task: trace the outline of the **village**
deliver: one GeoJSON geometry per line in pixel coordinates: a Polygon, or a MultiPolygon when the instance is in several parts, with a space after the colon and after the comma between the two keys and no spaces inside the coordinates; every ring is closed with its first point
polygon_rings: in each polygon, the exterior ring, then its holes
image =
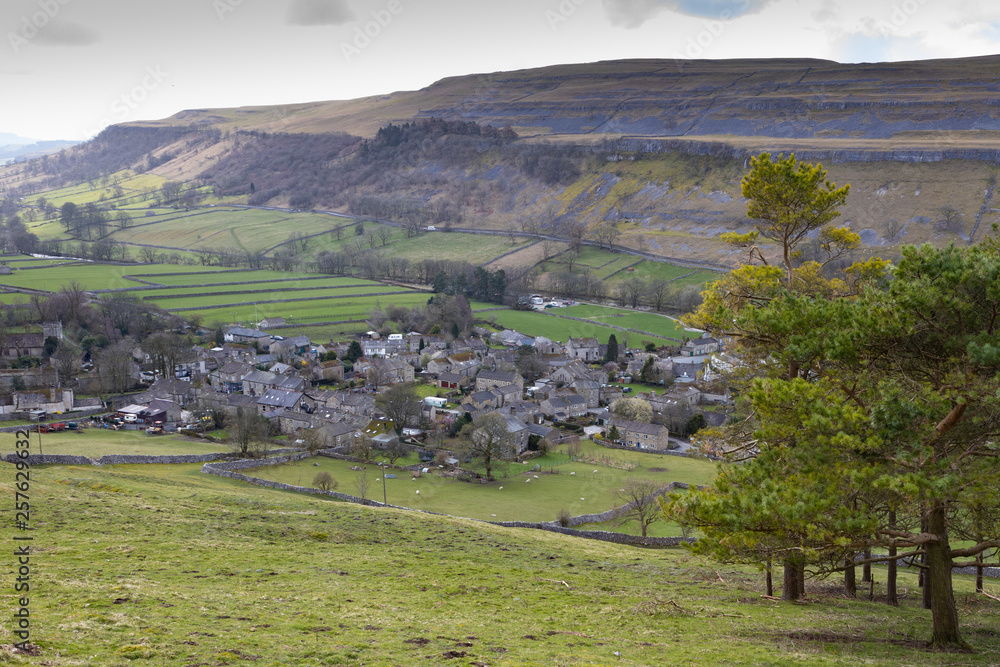
{"type": "MultiPolygon", "coordinates": [[[[585,437],[608,447],[663,453],[686,451],[689,436],[702,426],[723,424],[731,399],[719,375],[733,364],[718,341],[705,335],[671,346],[620,349],[614,337],[603,343],[594,338],[570,338],[564,343],[511,330],[494,331],[475,326],[466,337],[413,331],[406,334],[371,331],[352,340],[315,344],[306,336],[286,338],[270,332],[278,322],[271,318],[250,326],[225,326],[221,344],[192,346],[168,372],[137,345],[127,368],[137,392],[79,399],[94,382],[85,371],[77,377],[61,377],[54,361],[49,367],[0,371],[12,391],[0,410],[4,419],[28,419],[40,429],[60,428],[91,416],[110,429],[143,430],[151,436],[180,432],[196,433],[221,429],[248,415],[258,415],[268,426],[263,442],[286,442],[291,446],[369,453],[398,445],[430,458],[457,434],[457,428],[488,413],[502,416],[506,431],[504,458],[511,460],[585,437]],[[412,404],[389,415],[379,397],[394,387],[407,387],[403,400],[412,404]]],[[[44,357],[46,338],[62,335],[58,324],[47,324],[43,334],[8,334],[4,340],[4,358],[44,357]]],[[[81,371],[93,368],[89,358],[84,358],[81,371]]]]}

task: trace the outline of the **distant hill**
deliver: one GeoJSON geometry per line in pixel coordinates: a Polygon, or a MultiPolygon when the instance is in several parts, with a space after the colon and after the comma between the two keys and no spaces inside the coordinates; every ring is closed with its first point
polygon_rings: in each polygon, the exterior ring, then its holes
{"type": "Polygon", "coordinates": [[[491,229],[535,229],[564,238],[582,228],[592,237],[612,224],[622,233],[617,243],[661,255],[730,264],[738,258],[716,237],[747,226],[739,185],[749,157],[762,151],[795,152],[801,158],[825,163],[832,180],[854,186],[841,220],[859,231],[866,243],[891,256],[901,242],[975,243],[999,216],[992,199],[1000,160],[1000,111],[996,83],[1000,78],[1000,56],[991,57],[878,64],[840,64],[821,60],[616,61],[447,78],[423,89],[361,99],[263,107],[187,110],[164,120],[112,126],[92,141],[59,155],[0,170],[0,191],[16,194],[92,179],[127,168],[209,186],[229,203],[337,210],[397,221],[491,229]]]}
{"type": "Polygon", "coordinates": [[[706,61],[642,60],[615,61],[446,78],[424,89],[354,100],[267,107],[187,110],[157,124],[206,125],[277,132],[343,132],[370,137],[384,124],[425,117],[472,121],[499,127],[510,125],[523,136],[584,135],[634,135],[664,137],[732,136],[807,139],[887,139],[902,133],[1000,131],[996,82],[1000,74],[1000,56],[877,64],[843,64],[819,60],[742,60],[706,61]]]}
{"type": "MultiPolygon", "coordinates": [[[[5,145],[0,141],[0,163],[8,162],[20,159],[28,159],[53,154],[76,145],[80,142],[68,141],[47,141],[24,143],[10,142],[5,145]]],[[[0,139],[4,137],[13,137],[17,135],[0,134],[0,139]]]]}
{"type": "Polygon", "coordinates": [[[25,138],[15,134],[3,132],[0,132],[0,146],[13,145],[26,145],[35,143],[38,141],[34,139],[25,138]]]}

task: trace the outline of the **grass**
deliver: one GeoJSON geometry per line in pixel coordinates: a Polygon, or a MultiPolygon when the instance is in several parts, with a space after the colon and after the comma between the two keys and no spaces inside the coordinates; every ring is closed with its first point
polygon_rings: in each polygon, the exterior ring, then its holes
{"type": "Polygon", "coordinates": [[[340,224],[340,219],[328,215],[221,208],[211,209],[197,209],[190,212],[177,211],[175,219],[158,222],[152,225],[143,225],[142,218],[138,218],[135,225],[126,229],[116,231],[110,237],[116,240],[147,245],[156,245],[190,250],[232,248],[252,250],[263,250],[287,241],[293,232],[300,232],[306,235],[322,233],[340,224]]]}
{"type": "Polygon", "coordinates": [[[611,329],[595,323],[581,322],[563,319],[539,312],[529,311],[498,311],[485,314],[491,319],[495,320],[497,324],[505,328],[514,329],[522,333],[533,336],[544,336],[553,340],[564,342],[570,337],[578,338],[583,337],[596,337],[602,341],[606,341],[611,334],[615,334],[621,345],[626,338],[639,336],[632,334],[611,329]]]}
{"type": "MultiPolygon", "coordinates": [[[[106,455],[152,455],[156,456],[177,455],[197,455],[215,453],[228,451],[228,447],[223,444],[188,439],[178,436],[150,436],[141,431],[119,431],[97,428],[86,428],[76,432],[65,431],[59,433],[31,434],[31,444],[34,453],[39,453],[38,445],[40,437],[42,453],[49,455],[85,456],[91,458],[99,458],[106,455]]],[[[4,454],[12,453],[14,441],[11,437],[3,441],[3,445],[0,449],[4,454]]]]}
{"type": "Polygon", "coordinates": [[[222,306],[235,303],[286,299],[316,299],[351,296],[361,291],[368,293],[390,293],[401,291],[398,287],[384,285],[363,288],[329,287],[318,287],[295,292],[283,291],[279,288],[255,290],[255,286],[247,286],[241,289],[236,287],[228,288],[215,288],[221,291],[232,291],[245,292],[240,294],[220,294],[201,296],[196,292],[185,294],[177,294],[176,290],[171,292],[172,296],[161,296],[141,294],[144,300],[153,301],[163,308],[172,309],[182,308],[187,309],[208,306],[222,306]]]}
{"type": "MultiPolygon", "coordinates": [[[[2,277],[1,283],[18,287],[25,287],[55,292],[74,281],[87,290],[111,289],[140,286],[138,283],[123,277],[132,274],[141,273],[183,273],[192,271],[192,267],[166,264],[148,265],[126,265],[122,266],[88,263],[81,262],[77,264],[25,271],[16,271],[11,275],[2,277]]],[[[202,280],[211,279],[205,275],[202,280]]]]}
{"type": "Polygon", "coordinates": [[[385,248],[387,257],[404,257],[415,263],[430,257],[441,260],[464,261],[476,265],[488,263],[503,254],[529,245],[532,241],[518,238],[512,244],[506,236],[488,236],[450,232],[427,232],[385,248]]]}
{"type": "MultiPolygon", "coordinates": [[[[679,549],[647,550],[523,529],[506,529],[469,521],[369,508],[256,487],[200,473],[199,465],[160,466],[44,467],[31,470],[33,541],[31,595],[32,640],[42,651],[37,659],[0,653],[5,664],[140,666],[253,663],[273,665],[404,665],[427,664],[593,665],[710,664],[853,665],[991,665],[1000,661],[999,627],[992,602],[973,594],[968,578],[958,577],[956,596],[966,637],[977,647],[977,654],[928,654],[914,645],[930,636],[929,617],[911,592],[900,608],[844,599],[827,586],[810,582],[808,604],[784,604],[761,598],[762,576],[752,568],[713,564],[679,549]]],[[[13,643],[10,619],[0,626],[0,643],[13,643]]],[[[4,491],[12,498],[13,467],[3,471],[4,491]]],[[[900,590],[915,590],[913,574],[903,573],[900,590]]]]}
{"type": "Polygon", "coordinates": [[[684,327],[671,318],[654,313],[591,305],[581,305],[558,310],[558,314],[588,319],[599,323],[604,322],[626,328],[637,329],[666,337],[681,338],[684,334],[684,327]]]}
{"type": "Polygon", "coordinates": [[[634,267],[632,272],[622,272],[613,277],[610,282],[614,284],[628,277],[634,276],[647,281],[654,278],[670,281],[672,285],[686,285],[690,284],[703,285],[720,278],[722,274],[710,271],[699,271],[691,268],[678,266],[662,262],[644,261],[634,267]]]}
{"type": "MultiPolygon", "coordinates": [[[[570,462],[566,456],[553,456],[549,460],[531,461],[528,465],[510,464],[505,471],[508,477],[489,484],[467,483],[431,474],[414,480],[409,473],[401,472],[396,479],[385,480],[388,503],[439,513],[485,520],[508,521],[552,521],[562,507],[574,515],[603,512],[616,505],[613,493],[624,479],[637,476],[650,478],[666,484],[676,481],[705,485],[714,477],[715,465],[701,460],[640,454],[631,452],[598,448],[591,443],[586,443],[585,453],[624,462],[634,462],[637,467],[630,471],[584,462],[570,462]],[[542,467],[542,472],[530,473],[536,463],[542,467]],[[662,469],[662,472],[649,472],[650,468],[662,469]]],[[[339,491],[355,495],[355,480],[364,473],[349,470],[354,464],[333,459],[317,458],[284,466],[263,468],[247,474],[294,485],[311,486],[316,472],[327,471],[340,483],[339,491]]],[[[381,483],[375,485],[374,480],[380,477],[379,470],[370,466],[367,474],[373,484],[368,497],[382,500],[381,483]]]]}
{"type": "MultiPolygon", "coordinates": [[[[341,299],[273,303],[269,304],[259,303],[256,306],[257,317],[284,317],[289,324],[299,323],[304,324],[355,319],[364,319],[369,311],[379,305],[384,308],[394,304],[409,307],[426,304],[429,295],[421,292],[341,299]]],[[[184,310],[182,305],[178,311],[183,315],[198,314],[207,322],[254,321],[255,306],[251,295],[247,295],[247,303],[230,307],[222,307],[196,311],[184,310]]],[[[283,329],[279,335],[286,336],[283,329]]],[[[309,293],[302,293],[303,298],[309,293]]]]}

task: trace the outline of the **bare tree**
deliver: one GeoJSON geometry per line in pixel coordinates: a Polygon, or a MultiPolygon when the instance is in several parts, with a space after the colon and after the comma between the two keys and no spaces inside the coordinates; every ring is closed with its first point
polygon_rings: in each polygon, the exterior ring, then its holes
{"type": "Polygon", "coordinates": [[[264,417],[253,410],[238,407],[235,418],[231,420],[229,431],[230,441],[236,451],[243,455],[253,455],[263,450],[266,446],[265,440],[270,434],[271,423],[264,417]]]}
{"type": "Polygon", "coordinates": [[[421,411],[421,404],[420,399],[414,386],[409,384],[396,384],[375,398],[375,405],[394,425],[397,436],[402,434],[403,429],[419,419],[421,411]]]}
{"type": "Polygon", "coordinates": [[[96,356],[96,364],[103,391],[110,393],[122,393],[131,388],[133,381],[131,375],[133,362],[132,354],[135,343],[131,338],[127,337],[100,351],[96,356]]]}
{"type": "Polygon", "coordinates": [[[634,520],[639,524],[642,536],[646,538],[649,525],[665,519],[657,498],[662,489],[659,483],[652,480],[639,478],[627,478],[619,489],[613,493],[616,500],[624,506],[624,510],[617,520],[620,525],[634,520]]]}
{"type": "Polygon", "coordinates": [[[392,229],[386,225],[380,225],[378,229],[378,236],[382,246],[386,246],[392,234],[392,229]]]}
{"type": "Polygon", "coordinates": [[[627,278],[618,285],[618,299],[621,306],[628,306],[632,308],[637,308],[645,290],[645,286],[642,280],[636,276],[632,275],[627,278]]]}
{"type": "Polygon", "coordinates": [[[366,466],[356,476],[354,482],[354,487],[357,495],[361,500],[362,505],[367,504],[367,498],[371,483],[366,466]]]}
{"type": "Polygon", "coordinates": [[[495,412],[481,414],[476,417],[473,422],[464,426],[461,433],[462,443],[462,454],[472,458],[485,467],[486,479],[493,481],[493,471],[505,462],[513,459],[516,454],[513,434],[508,431],[506,418],[500,414],[495,412]]]}

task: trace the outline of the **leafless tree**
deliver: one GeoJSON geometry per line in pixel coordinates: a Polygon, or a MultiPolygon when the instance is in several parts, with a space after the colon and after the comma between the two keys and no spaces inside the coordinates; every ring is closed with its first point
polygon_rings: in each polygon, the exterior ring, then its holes
{"type": "Polygon", "coordinates": [[[385,225],[380,225],[378,228],[378,236],[382,246],[386,246],[388,242],[392,235],[392,230],[389,226],[385,225]]]}
{"type": "Polygon", "coordinates": [[[243,455],[255,455],[266,449],[266,439],[270,434],[271,425],[267,419],[252,409],[245,409],[239,406],[235,417],[231,420],[229,428],[229,437],[235,451],[243,455]]]}
{"type": "Polygon", "coordinates": [[[495,412],[480,414],[472,422],[463,427],[461,435],[462,441],[462,455],[471,457],[484,466],[487,480],[493,480],[493,471],[507,461],[512,460],[516,453],[514,438],[507,428],[507,420],[500,414],[495,412]]]}
{"type": "Polygon", "coordinates": [[[620,525],[634,520],[639,524],[642,536],[646,538],[649,525],[663,520],[664,516],[657,499],[658,493],[662,488],[660,484],[652,480],[639,478],[627,478],[623,482],[621,487],[613,493],[615,499],[626,508],[617,520],[620,525]]]}
{"type": "Polygon", "coordinates": [[[109,393],[122,393],[131,388],[133,381],[131,375],[133,362],[132,353],[136,342],[132,339],[127,337],[105,348],[98,353],[95,360],[103,391],[109,393]]]}
{"type": "MultiPolygon", "coordinates": [[[[421,412],[421,404],[419,396],[414,386],[409,384],[396,384],[375,398],[375,405],[394,425],[397,436],[402,434],[403,429],[411,425],[419,419],[421,412]]],[[[377,362],[372,368],[380,366],[377,362]]]]}

